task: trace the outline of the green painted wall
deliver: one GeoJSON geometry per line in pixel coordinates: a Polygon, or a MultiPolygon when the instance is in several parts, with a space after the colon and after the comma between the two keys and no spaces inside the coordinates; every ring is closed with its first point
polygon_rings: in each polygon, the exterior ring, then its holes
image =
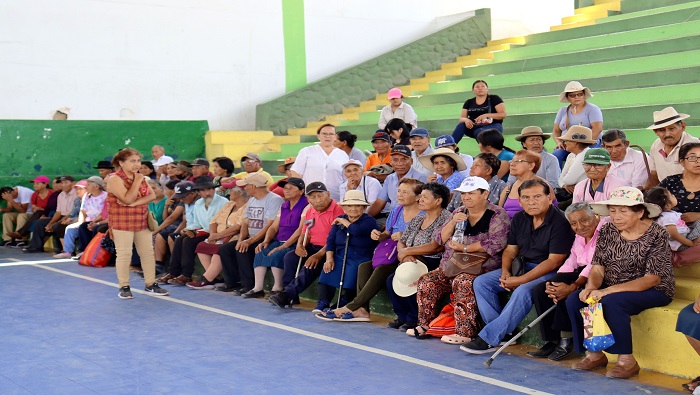
{"type": "Polygon", "coordinates": [[[150,152],[152,146],[157,144],[165,147],[166,154],[174,158],[190,160],[204,156],[204,135],[208,128],[208,121],[64,121],[42,120],[0,120],[0,144],[3,148],[3,153],[0,157],[0,185],[22,185],[37,175],[46,175],[50,177],[67,174],[72,175],[78,179],[98,174],[93,168],[99,160],[110,159],[120,148],[129,147],[139,150],[146,160],[152,159],[150,152]]]}
{"type": "Polygon", "coordinates": [[[285,57],[285,75],[286,91],[289,92],[304,87],[307,82],[306,73],[305,31],[304,6],[304,0],[282,0],[283,22],[284,45],[285,57]]]}
{"type": "Polygon", "coordinates": [[[258,105],[256,111],[256,129],[261,130],[271,130],[278,134],[286,134],[287,129],[305,126],[307,122],[320,120],[327,115],[339,113],[345,107],[356,106],[362,101],[373,99],[379,92],[385,92],[392,87],[406,84],[411,78],[420,78],[428,71],[438,69],[442,63],[452,62],[459,56],[466,55],[474,48],[483,47],[491,37],[491,21],[489,9],[476,10],[476,16],[457,23],[397,49],[308,85],[274,100],[258,105]]]}

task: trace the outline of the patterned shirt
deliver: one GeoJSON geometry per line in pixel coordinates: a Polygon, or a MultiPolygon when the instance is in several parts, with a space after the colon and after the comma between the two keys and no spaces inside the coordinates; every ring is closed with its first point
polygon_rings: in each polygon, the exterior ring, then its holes
{"type": "MultiPolygon", "coordinates": [[[[148,229],[147,218],[148,204],[131,207],[120,204],[117,197],[113,194],[109,193],[107,199],[109,218],[109,224],[110,228],[116,230],[136,232],[148,229]]],[[[110,176],[116,176],[122,179],[127,192],[133,183],[133,179],[129,179],[122,169],[121,168],[110,176]]],[[[149,195],[150,190],[144,177],[139,187],[136,199],[149,195]]]]}
{"type": "Polygon", "coordinates": [[[681,213],[694,212],[700,212],[700,191],[689,191],[685,189],[685,187],[682,182],[682,174],[675,174],[667,177],[660,182],[659,186],[663,187],[669,190],[669,192],[675,196],[678,202],[677,207],[676,205],[675,210],[681,213]],[[688,197],[691,192],[694,192],[694,199],[689,199],[688,197]]]}
{"type": "Polygon", "coordinates": [[[604,266],[605,272],[601,288],[604,288],[638,279],[648,274],[660,276],[661,280],[660,284],[654,287],[672,299],[675,292],[675,283],[671,260],[671,251],[669,243],[669,234],[663,227],[656,222],[652,222],[648,230],[641,236],[634,240],[628,240],[622,237],[620,231],[611,223],[605,224],[601,229],[599,234],[595,252],[592,261],[592,265],[604,266]]]}
{"type": "Polygon", "coordinates": [[[106,199],[107,199],[107,193],[103,191],[98,196],[94,196],[87,194],[85,196],[82,203],[81,210],[85,212],[85,221],[92,221],[100,215],[103,211],[106,199]]]}
{"type": "MultiPolygon", "coordinates": [[[[439,233],[444,224],[451,219],[451,213],[445,209],[443,209],[436,219],[425,229],[420,229],[426,217],[425,213],[419,214],[411,220],[402,235],[400,241],[404,243],[408,247],[420,246],[422,245],[429,244],[437,238],[437,233],[439,233]]],[[[435,258],[441,258],[442,252],[431,255],[425,255],[426,257],[435,258]]]]}

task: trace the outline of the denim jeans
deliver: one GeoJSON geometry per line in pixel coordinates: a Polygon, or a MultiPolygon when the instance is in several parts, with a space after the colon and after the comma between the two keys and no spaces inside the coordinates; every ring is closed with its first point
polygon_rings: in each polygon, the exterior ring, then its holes
{"type": "Polygon", "coordinates": [[[471,129],[467,129],[466,125],[461,121],[455,128],[452,134],[454,140],[457,145],[465,135],[472,138],[476,139],[479,133],[482,131],[490,129],[495,129],[503,133],[503,128],[502,123],[495,123],[483,125],[476,125],[471,129]]]}
{"type": "MultiPolygon", "coordinates": [[[[534,287],[552,277],[556,271],[548,273],[534,280],[519,286],[513,291],[510,298],[505,307],[501,307],[498,294],[507,291],[500,286],[501,270],[496,270],[478,276],[474,281],[474,287],[478,308],[482,318],[487,324],[478,335],[489,344],[493,346],[498,345],[505,335],[514,331],[517,326],[531,310],[533,306],[532,291],[534,287]]],[[[527,261],[526,266],[527,273],[537,265],[527,261]]]]}

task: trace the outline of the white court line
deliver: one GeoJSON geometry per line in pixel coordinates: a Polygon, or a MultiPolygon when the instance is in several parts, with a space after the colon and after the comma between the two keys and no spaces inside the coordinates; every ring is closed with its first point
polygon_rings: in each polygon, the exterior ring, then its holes
{"type": "MultiPolygon", "coordinates": [[[[514,391],[529,394],[551,395],[551,394],[533,389],[461,370],[444,365],[423,360],[405,355],[335,338],[285,325],[227,311],[171,297],[154,296],[141,290],[132,289],[133,292],[149,296],[163,300],[223,315],[257,324],[282,330],[323,341],[348,347],[395,359],[473,380],[514,391]]],[[[113,287],[119,288],[118,284],[82,275],[51,267],[39,265],[35,267],[93,282],[113,287]]]]}
{"type": "MultiPolygon", "coordinates": [[[[14,262],[0,262],[0,267],[19,266],[26,266],[39,265],[49,263],[71,262],[72,260],[68,259],[52,259],[33,261],[24,261],[14,258],[6,258],[7,260],[11,260],[14,262]]],[[[77,261],[72,261],[76,263],[77,261]]]]}

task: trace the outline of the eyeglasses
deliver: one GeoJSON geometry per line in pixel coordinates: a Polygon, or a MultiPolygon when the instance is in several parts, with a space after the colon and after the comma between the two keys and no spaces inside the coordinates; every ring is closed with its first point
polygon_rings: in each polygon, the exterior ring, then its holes
{"type": "Polygon", "coordinates": [[[257,160],[251,159],[249,159],[242,162],[245,164],[252,164],[257,163],[257,160]]]}
{"type": "Polygon", "coordinates": [[[696,156],[689,156],[682,159],[689,162],[697,162],[700,158],[696,156]]]}
{"type": "Polygon", "coordinates": [[[567,97],[571,98],[582,97],[586,96],[584,92],[578,92],[576,93],[569,93],[568,92],[567,97]]]}
{"type": "Polygon", "coordinates": [[[594,168],[597,170],[601,170],[603,168],[607,166],[608,165],[598,164],[584,163],[583,166],[584,169],[587,170],[594,168]]]}

